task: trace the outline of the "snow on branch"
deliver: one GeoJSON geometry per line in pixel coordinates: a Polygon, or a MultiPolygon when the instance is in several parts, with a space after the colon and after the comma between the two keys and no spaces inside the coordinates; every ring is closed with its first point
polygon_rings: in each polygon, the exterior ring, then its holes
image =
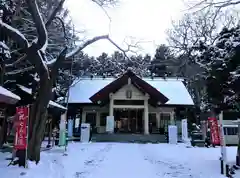
{"type": "Polygon", "coordinates": [[[70,58],[75,55],[81,51],[86,47],[91,44],[102,39],[107,39],[110,37],[107,35],[103,35],[101,36],[97,36],[93,38],[88,40],[81,45],[80,45],[74,49],[66,55],[66,59],[70,58]]]}
{"type": "Polygon", "coordinates": [[[22,69],[23,68],[16,70],[5,73],[5,75],[15,75],[21,73],[23,73],[27,71],[32,71],[30,70],[34,69],[34,66],[29,66],[31,67],[27,67],[22,69]]]}
{"type": "Polygon", "coordinates": [[[47,46],[48,36],[47,38],[47,33],[45,25],[41,16],[37,5],[36,0],[26,0],[27,3],[32,16],[34,22],[37,30],[38,36],[37,42],[36,42],[38,50],[39,49],[40,49],[47,46]]]}
{"type": "MultiPolygon", "coordinates": [[[[107,40],[112,44],[119,50],[123,53],[126,58],[130,59],[127,55],[126,53],[130,51],[131,51],[129,46],[126,50],[123,49],[108,36],[110,35],[103,35],[101,36],[97,36],[84,42],[83,44],[78,46],[70,52],[66,54],[65,60],[66,59],[68,59],[72,57],[80,52],[89,45],[93,44],[93,43],[103,39],[107,40]]],[[[50,61],[48,61],[46,62],[47,66],[48,64],[49,66],[54,64],[57,60],[58,59],[54,59],[50,61]]]]}
{"type": "Polygon", "coordinates": [[[4,33],[5,33],[18,43],[22,48],[28,48],[29,45],[27,40],[23,34],[21,32],[5,23],[0,19],[0,30],[1,34],[4,33]]]}
{"type": "Polygon", "coordinates": [[[123,49],[108,36],[110,35],[101,35],[103,36],[98,36],[86,41],[86,42],[76,48],[72,51],[66,55],[66,59],[67,59],[73,56],[81,51],[86,47],[91,44],[97,41],[105,39],[106,40],[107,40],[119,50],[128,58],[128,57],[126,53],[130,51],[130,47],[126,50],[123,49]]]}

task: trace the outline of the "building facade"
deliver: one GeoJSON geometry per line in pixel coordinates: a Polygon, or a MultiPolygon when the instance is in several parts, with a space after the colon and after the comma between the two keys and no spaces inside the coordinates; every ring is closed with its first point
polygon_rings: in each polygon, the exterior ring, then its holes
{"type": "Polygon", "coordinates": [[[90,123],[97,133],[106,133],[106,116],[114,116],[115,124],[115,133],[134,133],[145,134],[162,133],[167,132],[169,124],[175,124],[179,125],[179,131],[181,130],[180,123],[182,118],[176,118],[176,109],[181,108],[191,107],[194,105],[192,99],[183,83],[183,80],[179,79],[146,78],[140,78],[130,71],[128,71],[119,78],[82,78],[74,82],[69,91],[69,107],[76,111],[70,116],[74,118],[76,128],[79,122],[86,123],[90,123]]]}

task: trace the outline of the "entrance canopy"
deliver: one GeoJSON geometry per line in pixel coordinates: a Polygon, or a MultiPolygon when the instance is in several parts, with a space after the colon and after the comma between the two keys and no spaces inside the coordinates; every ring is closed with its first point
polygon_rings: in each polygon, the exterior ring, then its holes
{"type": "Polygon", "coordinates": [[[128,80],[130,77],[131,81],[132,86],[133,85],[140,91],[144,94],[148,94],[150,98],[149,103],[156,104],[159,102],[162,104],[165,104],[169,99],[159,91],[143,80],[135,75],[132,71],[129,70],[121,77],[111,83],[107,85],[99,91],[89,98],[94,103],[98,103],[99,101],[104,102],[109,100],[109,97],[110,93],[114,93],[124,86],[124,85],[128,84],[128,80]]]}

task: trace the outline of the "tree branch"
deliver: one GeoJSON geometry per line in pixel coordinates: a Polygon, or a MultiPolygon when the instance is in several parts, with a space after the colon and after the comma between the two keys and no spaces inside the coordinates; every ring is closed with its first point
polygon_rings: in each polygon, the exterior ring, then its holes
{"type": "Polygon", "coordinates": [[[14,75],[28,71],[32,70],[33,68],[34,70],[34,66],[29,66],[31,67],[22,68],[24,69],[15,70],[10,72],[6,72],[5,75],[14,75]]]}
{"type": "Polygon", "coordinates": [[[15,61],[11,64],[6,64],[5,67],[12,67],[24,60],[25,60],[27,56],[25,53],[24,55],[20,57],[17,61],[15,61]]]}
{"type": "Polygon", "coordinates": [[[203,10],[210,7],[213,7],[221,9],[227,7],[236,5],[240,4],[240,1],[238,0],[226,0],[214,2],[214,0],[201,0],[201,1],[196,4],[192,5],[194,6],[189,6],[191,7],[187,10],[197,9],[195,8],[200,8],[200,10],[203,10]]]}
{"type": "Polygon", "coordinates": [[[51,75],[51,79],[53,83],[54,83],[57,77],[57,75],[59,67],[63,61],[64,61],[66,57],[67,51],[68,48],[66,46],[59,55],[51,70],[51,74],[49,75],[51,75]]]}
{"type": "Polygon", "coordinates": [[[37,48],[38,50],[46,46],[47,46],[48,37],[47,36],[47,32],[41,16],[37,5],[36,0],[26,0],[27,3],[32,16],[34,22],[37,30],[38,35],[38,39],[36,43],[37,44],[37,48]]]}
{"type": "Polygon", "coordinates": [[[0,33],[3,34],[1,33],[5,34],[4,33],[11,37],[14,41],[15,41],[23,48],[28,48],[29,45],[27,40],[21,32],[20,32],[16,29],[3,22],[4,21],[0,20],[0,33]]]}
{"type": "MultiPolygon", "coordinates": [[[[101,36],[97,36],[93,38],[88,40],[81,45],[80,45],[71,51],[72,52],[67,53],[65,58],[68,59],[72,57],[80,52],[89,45],[100,40],[104,40],[103,39],[107,40],[111,43],[119,50],[123,53],[126,58],[130,59],[127,55],[126,53],[130,51],[130,48],[129,48],[126,50],[123,49],[112,40],[109,36],[110,35],[103,35],[101,36]]],[[[57,60],[58,59],[54,59],[45,63],[49,66],[54,65],[54,64],[57,60]]]]}
{"type": "Polygon", "coordinates": [[[57,14],[61,9],[65,1],[66,0],[61,0],[57,6],[51,14],[48,19],[46,23],[45,24],[46,27],[48,27],[55,18],[57,14]]]}
{"type": "Polygon", "coordinates": [[[59,20],[59,21],[61,24],[63,30],[64,36],[64,37],[67,41],[68,39],[65,26],[64,21],[59,17],[55,17],[55,19],[59,20]]]}
{"type": "Polygon", "coordinates": [[[70,58],[75,55],[81,51],[86,47],[91,44],[97,41],[104,39],[109,39],[109,35],[101,35],[103,36],[98,36],[88,40],[81,45],[80,45],[67,54],[66,55],[66,59],[70,58]]]}

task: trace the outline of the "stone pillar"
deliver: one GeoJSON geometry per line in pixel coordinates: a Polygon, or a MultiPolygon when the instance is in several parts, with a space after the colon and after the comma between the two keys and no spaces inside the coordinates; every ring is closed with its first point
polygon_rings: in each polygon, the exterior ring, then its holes
{"type": "Polygon", "coordinates": [[[148,109],[149,111],[148,106],[148,98],[150,98],[146,95],[144,102],[144,134],[147,134],[145,135],[149,134],[149,112],[148,109]]]}
{"type": "Polygon", "coordinates": [[[109,98],[110,102],[109,103],[109,116],[113,116],[114,112],[113,114],[113,95],[114,94],[110,93],[109,98]]]}

